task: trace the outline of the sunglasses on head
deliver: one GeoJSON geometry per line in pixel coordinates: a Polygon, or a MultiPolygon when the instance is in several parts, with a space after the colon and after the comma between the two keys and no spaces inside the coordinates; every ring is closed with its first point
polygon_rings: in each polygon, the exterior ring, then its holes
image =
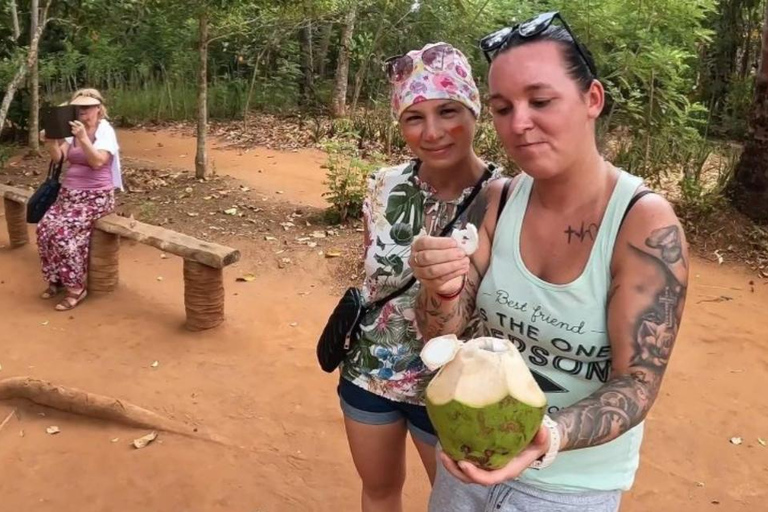
{"type": "MultiPolygon", "coordinates": [[[[423,63],[425,68],[433,72],[439,72],[445,70],[455,54],[455,50],[453,46],[443,43],[431,47],[421,53],[420,58],[423,63]]],[[[414,61],[412,57],[406,54],[390,57],[384,61],[383,65],[384,71],[391,83],[398,83],[408,78],[413,71],[414,67],[414,61]]]]}
{"type": "Polygon", "coordinates": [[[506,27],[496,31],[484,37],[480,41],[480,47],[489,63],[493,60],[500,50],[504,49],[509,42],[515,37],[520,37],[526,39],[537,37],[549,28],[556,19],[559,20],[563,27],[568,33],[572,39],[575,47],[582,59],[588,67],[593,77],[597,78],[597,72],[592,62],[586,55],[582,47],[577,38],[563,17],[556,11],[541,14],[524,22],[512,27],[506,27]]]}

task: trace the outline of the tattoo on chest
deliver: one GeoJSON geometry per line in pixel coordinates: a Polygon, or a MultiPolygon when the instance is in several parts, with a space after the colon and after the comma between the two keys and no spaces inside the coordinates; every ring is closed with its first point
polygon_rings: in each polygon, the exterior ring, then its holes
{"type": "Polygon", "coordinates": [[[587,240],[595,241],[599,228],[598,224],[592,223],[587,225],[582,221],[579,227],[575,228],[569,224],[567,229],[563,232],[568,235],[568,244],[570,244],[574,239],[580,242],[587,240]]]}

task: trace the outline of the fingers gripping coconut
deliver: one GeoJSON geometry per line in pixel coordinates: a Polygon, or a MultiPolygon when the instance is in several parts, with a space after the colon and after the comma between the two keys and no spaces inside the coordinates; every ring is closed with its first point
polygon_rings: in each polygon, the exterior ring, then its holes
{"type": "Polygon", "coordinates": [[[439,371],[426,389],[426,405],[429,416],[437,432],[443,450],[454,460],[471,462],[483,469],[490,470],[502,468],[530,444],[540,427],[545,413],[546,399],[518,351],[510,341],[484,337],[462,343],[454,334],[433,338],[422,348],[421,357],[427,367],[439,371]]]}

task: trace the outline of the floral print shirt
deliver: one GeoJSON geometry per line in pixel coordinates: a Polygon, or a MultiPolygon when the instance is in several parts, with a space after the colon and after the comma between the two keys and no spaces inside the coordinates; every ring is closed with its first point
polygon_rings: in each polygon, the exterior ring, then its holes
{"type": "MultiPolygon", "coordinates": [[[[367,230],[364,259],[366,275],[362,290],[366,302],[370,303],[385,297],[406,284],[413,274],[408,263],[412,239],[424,229],[428,234],[437,235],[454,217],[459,206],[471,192],[473,187],[466,188],[454,201],[437,200],[434,189],[417,177],[415,162],[382,169],[370,177],[368,193],[362,209],[367,230]]],[[[361,337],[342,367],[342,377],[375,394],[394,401],[422,405],[425,388],[433,374],[424,366],[419,354],[424,343],[416,322],[414,307],[419,287],[418,281],[407,291],[378,309],[370,311],[361,321],[361,337]]],[[[491,178],[484,182],[483,188],[501,174],[497,168],[491,166],[491,178]]],[[[466,224],[466,211],[455,225],[455,229],[462,229],[466,224]]]]}

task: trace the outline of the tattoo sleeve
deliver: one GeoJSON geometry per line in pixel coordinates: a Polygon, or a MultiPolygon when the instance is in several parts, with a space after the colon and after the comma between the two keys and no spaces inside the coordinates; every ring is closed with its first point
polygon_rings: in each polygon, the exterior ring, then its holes
{"type": "Polygon", "coordinates": [[[425,341],[444,334],[459,334],[464,331],[475,309],[476,299],[479,286],[479,274],[474,265],[470,265],[470,270],[466,278],[464,289],[458,299],[446,300],[422,287],[417,297],[416,309],[417,323],[425,341]]]}
{"type": "Polygon", "coordinates": [[[634,266],[647,269],[624,286],[615,281],[609,294],[608,305],[609,315],[613,307],[621,325],[613,330],[609,329],[610,336],[628,340],[628,364],[614,364],[612,379],[590,396],[554,414],[553,419],[557,420],[561,429],[561,450],[571,450],[600,445],[613,440],[638,424],[644,419],[657,397],[679,328],[686,295],[687,281],[685,254],[682,246],[680,229],[676,224],[653,231],[645,241],[644,249],[629,244],[634,266]],[[630,314],[625,315],[615,309],[630,309],[630,314]],[[639,302],[641,307],[632,307],[639,302]]]}
{"type": "MultiPolygon", "coordinates": [[[[416,315],[419,328],[425,341],[437,336],[448,334],[454,334],[461,335],[465,330],[475,310],[477,294],[482,273],[472,260],[462,293],[458,299],[446,300],[422,287],[416,299],[416,315]]],[[[485,187],[468,208],[465,216],[466,222],[474,225],[480,230],[489,207],[489,187],[485,187]]]]}

